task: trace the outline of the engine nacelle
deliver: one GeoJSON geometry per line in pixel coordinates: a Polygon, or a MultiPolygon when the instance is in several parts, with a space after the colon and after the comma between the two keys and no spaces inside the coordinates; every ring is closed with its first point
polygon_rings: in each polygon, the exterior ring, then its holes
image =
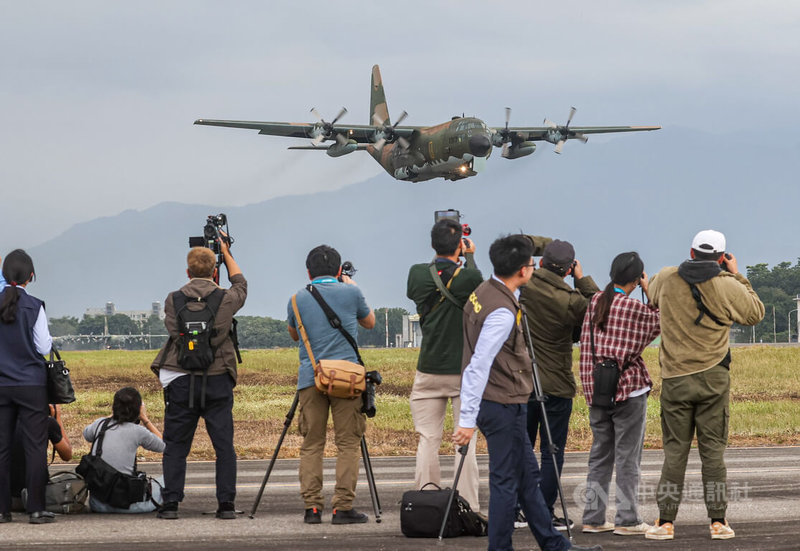
{"type": "Polygon", "coordinates": [[[419,174],[410,167],[402,167],[395,170],[394,174],[394,178],[398,180],[405,180],[410,179],[415,177],[419,174]]]}
{"type": "Polygon", "coordinates": [[[356,150],[357,150],[358,146],[357,142],[354,140],[349,140],[346,144],[335,143],[330,145],[326,151],[327,155],[331,157],[339,157],[351,153],[356,150]]]}
{"type": "Polygon", "coordinates": [[[525,141],[513,146],[509,147],[506,154],[502,156],[508,159],[515,159],[523,157],[534,153],[536,146],[535,142],[531,141],[525,141]]]}

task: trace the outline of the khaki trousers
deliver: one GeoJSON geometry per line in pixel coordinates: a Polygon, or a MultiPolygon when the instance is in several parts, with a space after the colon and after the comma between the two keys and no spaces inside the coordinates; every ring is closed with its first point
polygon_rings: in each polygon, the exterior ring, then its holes
{"type": "Polygon", "coordinates": [[[322,509],[325,502],[322,495],[323,483],[323,459],[329,410],[333,418],[335,442],[337,449],[335,492],[331,502],[332,509],[351,510],[358,478],[360,447],[361,439],[365,432],[366,418],[361,412],[362,398],[353,399],[329,397],[312,386],[299,391],[299,403],[298,424],[300,433],[304,438],[300,451],[300,461],[299,474],[301,493],[306,509],[314,507],[322,509]]]}
{"type": "Polygon", "coordinates": [[[693,437],[696,433],[701,464],[703,495],[709,518],[725,518],[727,506],[727,474],[724,455],[728,439],[730,374],[728,368],[719,365],[702,372],[663,380],[660,402],[664,461],[657,493],[660,520],[673,522],[676,517],[683,493],[686,465],[693,437]]]}
{"type": "MultiPolygon", "coordinates": [[[[460,394],[461,376],[428,374],[417,371],[410,396],[410,407],[416,432],[420,435],[416,456],[415,485],[417,490],[430,481],[442,487],[439,458],[439,450],[441,444],[448,399],[452,404],[454,426],[458,425],[460,410],[460,394]]],[[[480,511],[479,496],[479,476],[476,455],[476,441],[477,431],[475,431],[468,450],[457,488],[460,494],[475,512],[480,511]]],[[[459,465],[460,455],[455,453],[455,469],[459,465]]]]}

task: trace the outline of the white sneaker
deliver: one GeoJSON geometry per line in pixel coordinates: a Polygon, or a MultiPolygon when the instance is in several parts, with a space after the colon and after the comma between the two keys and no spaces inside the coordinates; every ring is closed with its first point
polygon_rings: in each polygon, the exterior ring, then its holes
{"type": "Polygon", "coordinates": [[[524,514],[521,509],[517,514],[514,524],[514,528],[517,529],[524,528],[528,527],[528,523],[524,514]]]}
{"type": "Polygon", "coordinates": [[[613,533],[617,535],[627,536],[634,535],[643,535],[652,527],[646,523],[643,522],[639,524],[632,526],[615,526],[613,533]]]}
{"type": "Polygon", "coordinates": [[[730,539],[735,537],[735,533],[726,520],[725,525],[717,521],[710,525],[710,531],[711,539],[730,539]]]}
{"type": "Polygon", "coordinates": [[[612,531],[616,528],[613,523],[607,521],[600,525],[592,525],[584,524],[582,527],[582,533],[600,533],[612,531]]]}
{"type": "Polygon", "coordinates": [[[645,539],[664,540],[670,540],[674,539],[674,526],[672,522],[666,522],[660,525],[655,524],[648,529],[645,533],[645,539]]]}

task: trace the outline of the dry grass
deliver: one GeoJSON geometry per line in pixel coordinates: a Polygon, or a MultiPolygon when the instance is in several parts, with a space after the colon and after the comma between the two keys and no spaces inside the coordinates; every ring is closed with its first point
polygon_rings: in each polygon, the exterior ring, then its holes
{"type": "MultiPolygon", "coordinates": [[[[734,348],[732,370],[731,445],[800,444],[800,348],[756,347],[734,348]]],[[[235,440],[239,458],[263,458],[271,456],[294,393],[297,366],[296,349],[243,351],[244,360],[235,392],[234,414],[236,430],[235,440]]],[[[163,401],[160,384],[148,367],[156,353],[152,351],[96,351],[92,352],[65,352],[64,356],[71,370],[78,401],[62,408],[67,434],[80,455],[89,450],[81,435],[82,428],[98,417],[109,414],[113,393],[122,386],[135,386],[142,392],[151,418],[162,427],[163,401]]],[[[364,360],[370,368],[379,370],[385,382],[378,390],[378,416],[368,421],[368,442],[373,455],[414,455],[416,447],[416,438],[408,405],[408,399],[413,381],[418,350],[414,349],[363,350],[364,360]]],[[[656,349],[647,349],[645,359],[654,382],[654,389],[649,401],[646,447],[660,447],[659,401],[660,381],[656,349]]],[[[568,444],[569,450],[587,450],[591,442],[587,408],[581,393],[575,399],[568,444]]],[[[190,459],[212,459],[214,451],[202,426],[197,433],[190,459]]],[[[289,431],[281,452],[282,457],[297,457],[300,441],[295,425],[289,431]]],[[[336,450],[330,443],[325,454],[334,455],[336,450]]],[[[445,442],[441,452],[449,452],[453,448],[445,442]]],[[[479,439],[479,451],[485,451],[485,443],[479,439]]],[[[446,431],[452,430],[452,422],[447,422],[446,431]]],[[[146,452],[145,457],[151,459],[156,457],[146,452]]],[[[577,352],[574,367],[577,374],[577,352]]]]}

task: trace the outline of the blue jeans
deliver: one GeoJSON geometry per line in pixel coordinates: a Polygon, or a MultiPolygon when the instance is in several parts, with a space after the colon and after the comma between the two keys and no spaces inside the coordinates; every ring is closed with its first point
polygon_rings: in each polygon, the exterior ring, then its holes
{"type": "MultiPolygon", "coordinates": [[[[101,501],[90,495],[89,503],[92,513],[118,513],[122,514],[145,513],[151,512],[156,510],[156,506],[151,500],[147,499],[141,502],[131,504],[128,509],[113,507],[101,501]]],[[[162,503],[161,494],[161,488],[163,485],[163,476],[151,477],[151,487],[152,499],[158,503],[162,503]]]]}
{"type": "MultiPolygon", "coordinates": [[[[555,502],[558,496],[558,487],[554,465],[553,456],[550,452],[544,424],[541,413],[541,406],[532,395],[528,403],[527,424],[527,430],[532,446],[536,445],[537,433],[539,434],[541,453],[541,478],[540,487],[546,504],[552,515],[555,502]]],[[[547,399],[544,403],[551,434],[556,449],[555,458],[559,476],[562,470],[564,459],[564,451],[566,444],[571,413],[573,404],[571,398],[563,398],[550,395],[545,395],[547,399]]]]}
{"type": "Polygon", "coordinates": [[[482,399],[477,424],[486,439],[489,455],[490,481],[489,520],[488,530],[489,544],[488,549],[500,551],[513,550],[512,543],[515,504],[519,502],[526,516],[530,530],[542,550],[549,551],[558,551],[570,548],[570,542],[552,525],[552,516],[545,503],[539,488],[540,471],[526,430],[527,418],[527,404],[502,404],[482,399]]]}

